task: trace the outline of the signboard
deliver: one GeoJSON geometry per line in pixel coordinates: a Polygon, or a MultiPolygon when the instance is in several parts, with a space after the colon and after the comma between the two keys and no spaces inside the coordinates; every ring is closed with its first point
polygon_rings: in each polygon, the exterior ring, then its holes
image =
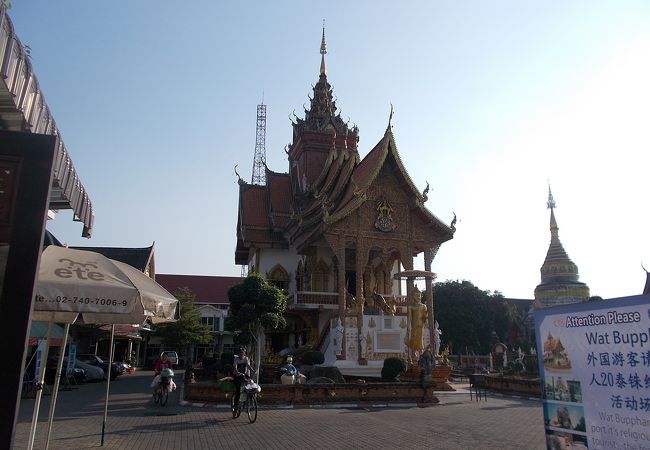
{"type": "Polygon", "coordinates": [[[70,374],[75,367],[76,361],[76,344],[72,343],[68,345],[69,349],[67,364],[66,369],[66,374],[70,374]]]}
{"type": "Polygon", "coordinates": [[[46,339],[39,340],[35,358],[35,371],[34,380],[41,380],[41,371],[43,367],[45,362],[44,360],[47,341],[46,339]]]}
{"type": "Polygon", "coordinates": [[[535,316],[538,358],[541,376],[547,448],[629,449],[650,449],[650,296],[635,296],[588,303],[576,304],[537,310],[535,316]]]}

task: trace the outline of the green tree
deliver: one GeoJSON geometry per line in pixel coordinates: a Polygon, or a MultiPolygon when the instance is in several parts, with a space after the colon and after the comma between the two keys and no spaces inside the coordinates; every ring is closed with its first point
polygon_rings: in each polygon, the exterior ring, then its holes
{"type": "Polygon", "coordinates": [[[252,273],[241,283],[230,288],[228,294],[230,305],[230,313],[226,321],[226,328],[234,333],[234,339],[236,343],[245,345],[251,343],[256,344],[255,352],[256,368],[260,367],[261,354],[263,346],[262,336],[265,329],[277,329],[286,327],[286,321],[283,314],[287,307],[286,295],[274,285],[269,283],[260,275],[256,273],[252,273]]]}
{"type": "Polygon", "coordinates": [[[475,352],[481,354],[487,354],[490,349],[490,337],[493,330],[501,339],[505,338],[513,320],[512,312],[501,293],[481,290],[469,281],[448,281],[434,284],[435,319],[439,322],[440,328],[443,332],[441,339],[442,348],[451,344],[453,353],[475,352]]]}
{"type": "Polygon", "coordinates": [[[186,360],[189,361],[193,352],[193,346],[196,344],[208,344],[212,342],[212,337],[207,326],[201,323],[200,317],[200,313],[194,302],[196,297],[189,288],[185,287],[175,291],[173,295],[179,300],[181,315],[177,322],[156,325],[154,334],[162,339],[164,345],[169,346],[174,346],[184,350],[186,356],[186,360]]]}

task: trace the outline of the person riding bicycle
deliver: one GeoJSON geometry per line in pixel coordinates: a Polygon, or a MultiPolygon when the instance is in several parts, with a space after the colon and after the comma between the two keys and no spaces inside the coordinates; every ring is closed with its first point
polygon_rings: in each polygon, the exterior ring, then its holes
{"type": "Polygon", "coordinates": [[[173,369],[173,363],[168,357],[166,353],[163,353],[160,358],[156,361],[154,369],[156,375],[159,375],[161,373],[162,369],[166,368],[173,369]]]}
{"type": "Polygon", "coordinates": [[[151,386],[154,390],[158,388],[163,380],[163,375],[169,382],[169,390],[171,391],[175,390],[176,386],[173,380],[173,363],[164,352],[159,360],[157,360],[154,368],[155,376],[152,382],[151,386]]]}
{"type": "Polygon", "coordinates": [[[249,358],[246,355],[246,348],[241,347],[238,355],[234,357],[233,373],[235,386],[234,401],[234,406],[236,409],[239,405],[241,386],[252,373],[252,369],[249,358]]]}

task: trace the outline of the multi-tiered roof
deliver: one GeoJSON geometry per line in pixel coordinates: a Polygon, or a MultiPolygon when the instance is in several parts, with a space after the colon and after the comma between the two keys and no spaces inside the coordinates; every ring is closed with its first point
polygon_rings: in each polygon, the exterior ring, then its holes
{"type": "Polygon", "coordinates": [[[385,165],[389,165],[416,204],[415,212],[439,236],[436,241],[440,243],[453,238],[453,229],[442,222],[424,207],[425,198],[417,189],[405,169],[398,154],[390,124],[382,138],[362,161],[357,148],[359,131],[356,126],[350,127],[340,116],[327,75],[325,60],[326,48],[324,31],[321,43],[321,61],[319,79],[314,87],[309,110],[305,109],[303,119],[297,118],[293,124],[293,141],[288,148],[289,174],[267,171],[265,186],[250,185],[240,179],[240,196],[237,232],[236,264],[246,264],[249,260],[251,249],[269,247],[287,248],[291,245],[300,251],[321,238],[330,225],[354,212],[366,199],[366,192],[385,165]]]}

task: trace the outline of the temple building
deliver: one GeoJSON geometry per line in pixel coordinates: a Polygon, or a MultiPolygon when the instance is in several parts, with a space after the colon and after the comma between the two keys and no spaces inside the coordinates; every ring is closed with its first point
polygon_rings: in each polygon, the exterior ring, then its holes
{"type": "MultiPolygon", "coordinates": [[[[288,293],[287,329],[266,332],[266,357],[302,347],[324,351],[327,362],[340,366],[342,373],[351,368],[380,368],[385,358],[421,351],[434,331],[432,290],[427,289],[427,302],[422,302],[414,282],[418,274],[414,269],[414,258],[423,255],[425,272],[430,273],[432,261],[441,244],[453,238],[455,227],[442,222],[425,207],[427,189],[419,190],[410,177],[398,153],[390,122],[383,136],[365,157],[361,158],[358,148],[359,130],[341,119],[328,81],[325,61],[326,45],[323,30],[319,78],[303,118],[296,117],[293,127],[293,139],[286,150],[289,165],[287,174],[266,169],[265,184],[250,184],[239,178],[239,200],[235,262],[264,276],[288,293]],[[402,292],[401,273],[406,281],[406,292],[402,292]]],[[[429,289],[433,279],[429,276],[426,283],[429,289]]]]}
{"type": "Polygon", "coordinates": [[[535,307],[540,308],[588,301],[590,297],[589,287],[584,283],[579,281],[578,267],[569,257],[560,241],[557,222],[554,213],[555,203],[549,186],[548,202],[547,206],[551,210],[550,219],[551,242],[544,262],[541,268],[541,283],[535,288],[535,307]]]}

